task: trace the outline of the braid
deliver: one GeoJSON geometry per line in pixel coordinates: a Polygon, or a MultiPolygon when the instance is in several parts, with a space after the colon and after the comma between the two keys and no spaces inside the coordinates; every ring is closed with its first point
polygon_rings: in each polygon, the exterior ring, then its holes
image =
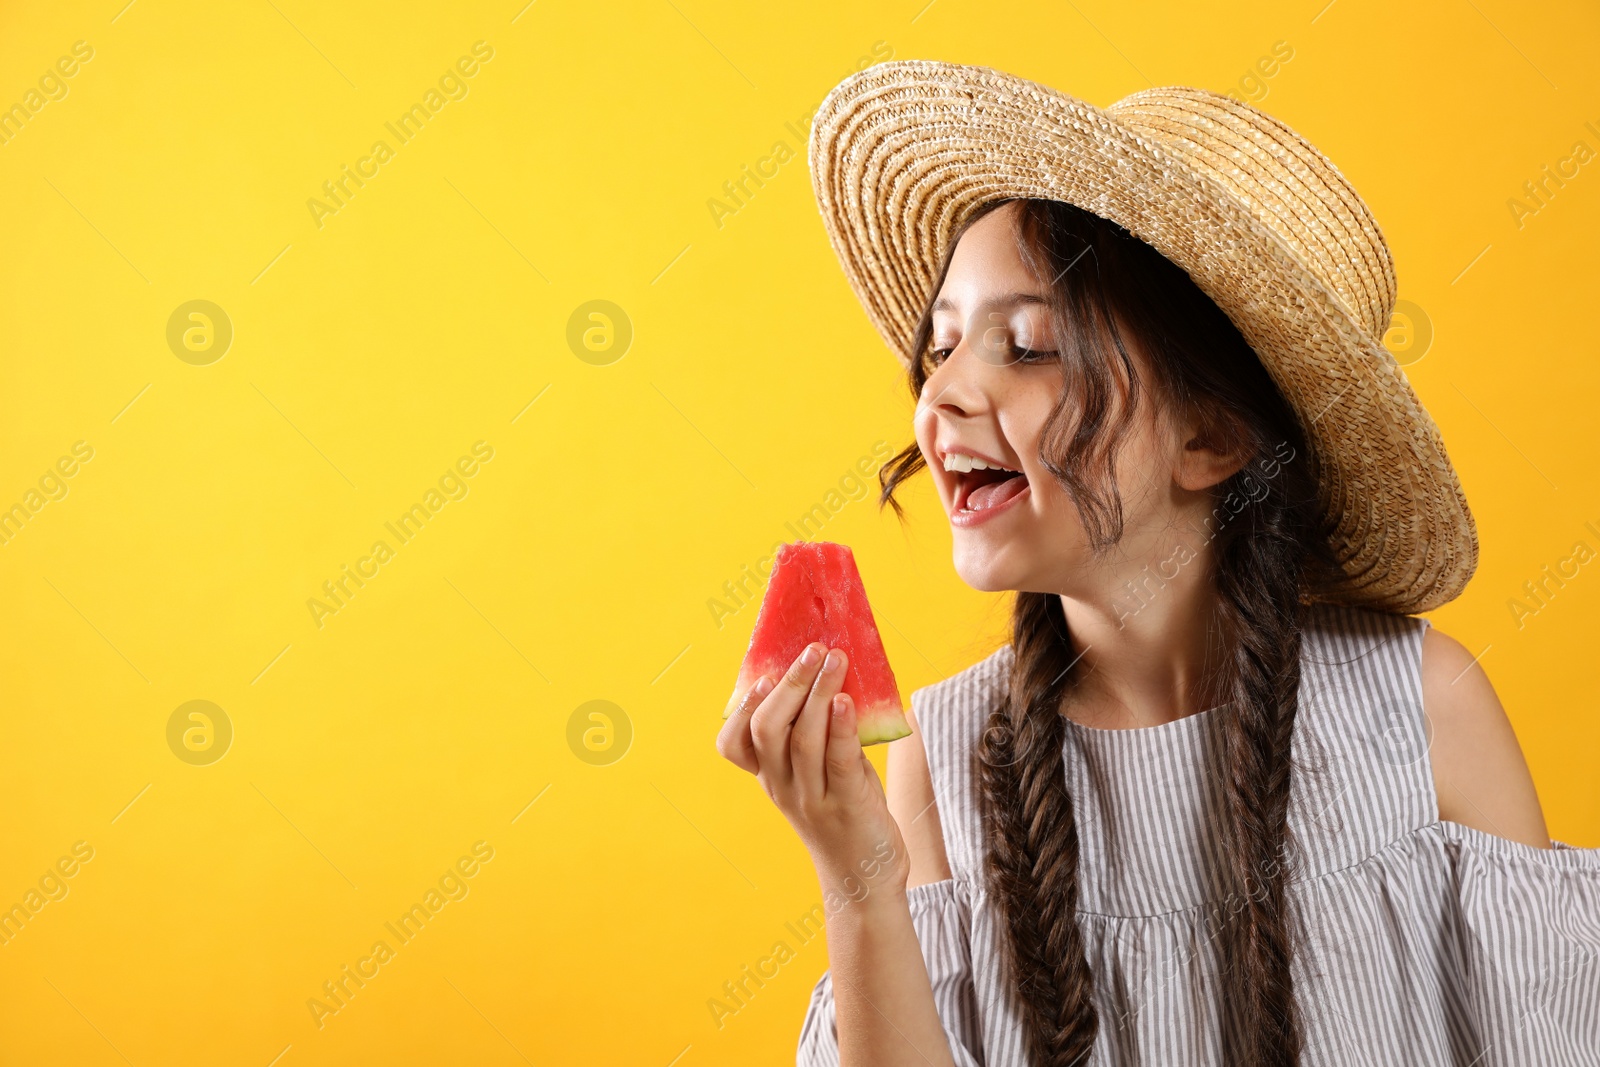
{"type": "Polygon", "coordinates": [[[1243,903],[1222,943],[1225,983],[1233,1009],[1225,1042],[1230,1051],[1229,1062],[1244,1067],[1275,1067],[1296,1062],[1302,1042],[1290,975],[1291,941],[1285,894],[1291,767],[1291,743],[1300,681],[1302,548],[1293,534],[1295,510],[1269,496],[1237,520],[1247,528],[1219,540],[1216,579],[1219,612],[1231,657],[1229,704],[1220,719],[1226,817],[1231,841],[1225,875],[1243,903]]]}
{"type": "Polygon", "coordinates": [[[1046,1067],[1067,1067],[1085,1061],[1094,1043],[1098,1023],[1091,1000],[1092,978],[1077,917],[1079,848],[1072,799],[1066,787],[1063,754],[1065,727],[1059,708],[1072,660],[1059,598],[1049,594],[1019,593],[1014,614],[1014,661],[1009,697],[992,710],[978,749],[982,806],[991,835],[984,870],[1008,931],[1013,984],[1023,1011],[1031,1060],[1046,1067]]]}

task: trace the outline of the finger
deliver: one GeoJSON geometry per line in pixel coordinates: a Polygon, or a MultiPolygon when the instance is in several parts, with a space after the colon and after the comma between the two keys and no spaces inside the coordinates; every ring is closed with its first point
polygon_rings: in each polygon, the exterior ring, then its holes
{"type": "Polygon", "coordinates": [[[788,735],[820,668],[824,651],[818,643],[812,643],[807,646],[770,693],[760,703],[751,716],[751,733],[759,764],[770,785],[786,785],[792,778],[788,747],[788,735]]]}
{"type": "Polygon", "coordinates": [[[876,768],[871,761],[863,747],[861,751],[860,764],[864,778],[870,781],[872,788],[881,796],[887,799],[883,783],[876,768]]]}
{"type": "Polygon", "coordinates": [[[842,689],[849,661],[840,649],[830,649],[788,739],[797,795],[802,802],[821,800],[825,790],[824,760],[829,729],[829,715],[832,698],[842,689]]]}
{"type": "Polygon", "coordinates": [[[860,744],[854,704],[848,694],[838,693],[831,703],[825,765],[825,794],[830,795],[838,792],[849,797],[859,790],[866,761],[864,750],[860,744]]]}
{"type": "Polygon", "coordinates": [[[722,756],[741,768],[752,773],[758,773],[759,766],[750,728],[750,719],[755,709],[774,686],[771,680],[763,675],[746,693],[731,716],[724,723],[717,737],[717,750],[722,756]]]}

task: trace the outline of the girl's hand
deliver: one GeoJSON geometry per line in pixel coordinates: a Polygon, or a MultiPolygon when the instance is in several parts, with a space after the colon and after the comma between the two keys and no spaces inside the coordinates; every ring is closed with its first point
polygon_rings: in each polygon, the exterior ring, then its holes
{"type": "Polygon", "coordinates": [[[841,692],[847,664],[844,652],[813,642],[774,686],[766,677],[759,679],[724,725],[717,739],[718,752],[731,762],[756,775],[771,798],[798,834],[811,856],[825,893],[843,893],[855,901],[879,886],[903,892],[909,870],[909,858],[897,825],[889,812],[881,782],[859,743],[855,710],[849,697],[841,692]]]}

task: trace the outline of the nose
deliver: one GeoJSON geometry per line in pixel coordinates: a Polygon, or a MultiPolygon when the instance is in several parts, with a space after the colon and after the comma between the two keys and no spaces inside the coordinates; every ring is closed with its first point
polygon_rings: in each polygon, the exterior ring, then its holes
{"type": "Polygon", "coordinates": [[[987,364],[974,353],[964,337],[925,381],[918,406],[948,418],[972,417],[989,411],[992,405],[988,390],[987,364]]]}

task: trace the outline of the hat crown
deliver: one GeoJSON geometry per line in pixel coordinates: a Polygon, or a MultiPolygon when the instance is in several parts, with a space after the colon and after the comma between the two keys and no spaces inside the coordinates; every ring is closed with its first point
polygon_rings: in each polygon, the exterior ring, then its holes
{"type": "Polygon", "coordinates": [[[1221,185],[1277,237],[1373,338],[1381,338],[1391,323],[1396,287],[1392,257],[1372,212],[1330,160],[1288,126],[1253,107],[1225,95],[1188,87],[1163,87],[1136,92],[1104,109],[1118,124],[1178,155],[1193,169],[1221,185]]]}

